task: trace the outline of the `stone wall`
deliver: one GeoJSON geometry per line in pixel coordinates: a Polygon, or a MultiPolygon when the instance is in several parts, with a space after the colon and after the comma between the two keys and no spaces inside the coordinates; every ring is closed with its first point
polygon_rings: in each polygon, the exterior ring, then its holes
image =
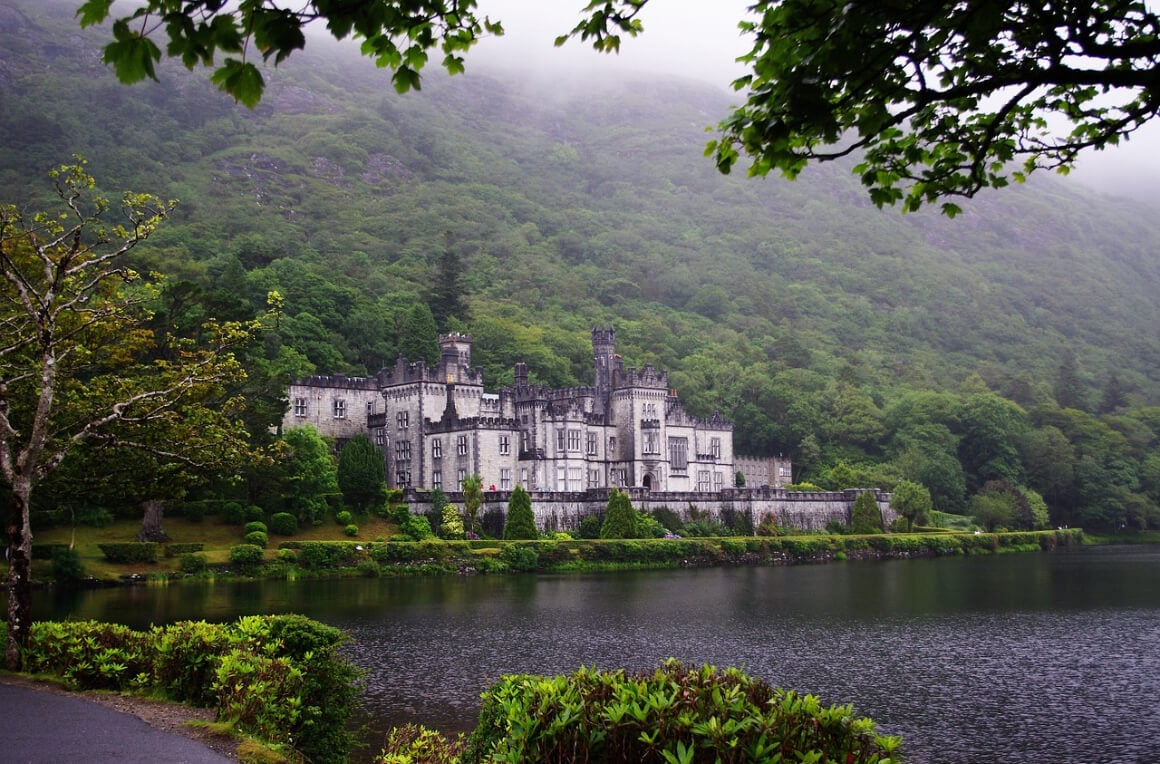
{"type": "MultiPolygon", "coordinates": [[[[652,492],[636,488],[625,489],[635,508],[646,511],[666,507],[688,521],[693,507],[703,517],[720,520],[723,513],[749,513],[756,525],[767,515],[774,515],[779,526],[801,530],[822,530],[831,520],[849,524],[854,500],[866,489],[849,489],[837,492],[792,492],[767,487],[730,489],[719,492],[652,492]]],[[[595,489],[581,492],[530,492],[536,522],[541,531],[569,531],[578,529],[583,518],[591,514],[602,514],[609,499],[610,489],[595,489]]],[[[511,492],[486,492],[479,513],[481,518],[492,512],[505,513],[511,492]]],[[[409,491],[404,495],[413,513],[428,513],[430,509],[430,494],[409,491]]],[[[889,507],[890,493],[873,490],[887,527],[898,515],[889,507]]],[[[448,499],[462,509],[462,494],[448,493],[448,499]]]]}

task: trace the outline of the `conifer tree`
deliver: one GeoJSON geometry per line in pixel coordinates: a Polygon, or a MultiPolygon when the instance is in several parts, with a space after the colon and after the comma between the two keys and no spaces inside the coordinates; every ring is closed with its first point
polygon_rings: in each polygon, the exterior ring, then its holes
{"type": "Polygon", "coordinates": [[[529,494],[520,486],[516,486],[509,501],[506,521],[504,527],[504,540],[530,540],[539,538],[529,494]]]}
{"type": "Polygon", "coordinates": [[[600,537],[604,539],[625,538],[638,538],[637,525],[637,515],[627,494],[614,489],[612,493],[606,508],[604,520],[600,532],[600,537]]]}
{"type": "Polygon", "coordinates": [[[883,518],[873,493],[867,491],[859,494],[853,506],[851,521],[852,532],[856,534],[874,534],[883,532],[883,518]]]}
{"type": "Polygon", "coordinates": [[[430,366],[435,366],[439,357],[438,332],[433,314],[427,304],[418,301],[412,308],[405,319],[400,332],[399,353],[411,362],[424,361],[430,366]]]}
{"type": "Polygon", "coordinates": [[[365,433],[358,433],[345,444],[339,454],[337,469],[337,481],[345,503],[360,514],[365,514],[382,505],[386,497],[386,471],[382,451],[374,445],[365,433]]]}

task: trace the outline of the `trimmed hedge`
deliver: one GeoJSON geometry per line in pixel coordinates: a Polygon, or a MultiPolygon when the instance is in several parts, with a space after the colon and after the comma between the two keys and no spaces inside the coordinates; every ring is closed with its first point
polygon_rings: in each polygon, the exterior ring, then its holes
{"type": "Polygon", "coordinates": [[[124,542],[122,543],[109,543],[99,544],[98,547],[109,562],[125,564],[130,563],[157,563],[159,543],[153,542],[124,542]]]}
{"type": "Polygon", "coordinates": [[[164,556],[168,558],[176,557],[180,557],[184,555],[204,551],[204,543],[169,543],[164,546],[164,556]]]}

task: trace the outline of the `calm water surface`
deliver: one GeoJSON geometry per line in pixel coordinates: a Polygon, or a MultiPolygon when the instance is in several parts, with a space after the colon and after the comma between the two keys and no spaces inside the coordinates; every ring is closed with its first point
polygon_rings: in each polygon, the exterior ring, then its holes
{"type": "Polygon", "coordinates": [[[225,620],[247,613],[300,612],[351,632],[351,658],[369,672],[365,701],[377,728],[413,720],[450,731],[472,728],[483,688],[504,672],[561,673],[583,666],[650,668],[669,655],[693,663],[739,666],[773,684],[817,694],[827,703],[851,703],[888,733],[902,736],[911,762],[1126,762],[1160,763],[1160,547],[1104,547],[1041,554],[791,567],[663,571],[563,577],[490,577],[274,582],[102,590],[58,599],[36,617],[92,617],[140,626],[189,618],[225,620]]]}

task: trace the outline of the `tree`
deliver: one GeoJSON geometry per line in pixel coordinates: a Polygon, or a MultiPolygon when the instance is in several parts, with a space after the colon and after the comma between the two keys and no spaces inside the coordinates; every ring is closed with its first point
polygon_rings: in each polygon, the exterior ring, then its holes
{"type": "Polygon", "coordinates": [[[464,270],[458,253],[449,243],[439,257],[428,295],[428,303],[438,328],[444,331],[449,331],[449,319],[455,319],[465,322],[470,318],[465,298],[466,292],[463,277],[464,270]]]}
{"type": "Polygon", "coordinates": [[[600,529],[600,539],[637,538],[637,514],[628,495],[614,488],[607,504],[603,522],[600,529]]]}
{"type": "Polygon", "coordinates": [[[473,474],[464,478],[461,485],[463,496],[465,513],[468,521],[468,530],[472,535],[477,534],[478,514],[483,499],[482,490],[482,478],[477,474],[473,474]]]}
{"type": "Polygon", "coordinates": [[[439,536],[446,540],[460,540],[465,537],[465,533],[463,521],[455,505],[448,503],[443,507],[441,521],[439,529],[439,536]]]}
{"type": "Polygon", "coordinates": [[[855,534],[877,534],[883,532],[883,518],[873,492],[861,492],[856,499],[851,514],[851,532],[855,534]]]}
{"type": "Polygon", "coordinates": [[[436,323],[430,308],[424,302],[416,302],[406,317],[400,331],[399,354],[412,362],[423,361],[433,367],[439,359],[439,344],[436,323]]]}
{"type": "Polygon", "coordinates": [[[125,193],[117,207],[96,192],[96,183],[79,162],[50,172],[61,210],[27,215],[12,205],[0,206],[0,492],[10,503],[5,525],[8,542],[8,639],[5,657],[7,668],[18,671],[31,624],[31,512],[35,489],[82,448],[129,449],[149,454],[154,480],[164,480],[169,470],[202,469],[236,462],[246,450],[244,427],[235,418],[239,401],[210,405],[226,385],[245,376],[231,350],[248,340],[257,324],[206,323],[201,343],[163,336],[171,352],[157,353],[156,335],[150,330],[148,305],[158,291],[125,263],[129,253],[155,231],[175,205],[147,194],[125,193]]]}
{"type": "MultiPolygon", "coordinates": [[[[1160,55],[1160,15],[1142,0],[1099,0],[1048,4],[963,2],[848,3],[807,0],[757,0],[739,26],[754,44],[740,60],[752,70],[733,83],[747,101],[719,124],[721,135],[706,147],[720,170],[728,173],[744,153],[751,158],[749,174],[763,176],[774,170],[795,178],[808,164],[861,156],[855,169],[876,205],[902,203],[904,212],[945,197],[971,196],[984,187],[1002,187],[1038,168],[1070,169],[1081,150],[1114,145],[1157,116],[1156,73],[1160,55]],[[1054,134],[1050,119],[1069,126],[1054,134]]],[[[252,108],[260,100],[265,84],[255,59],[281,61],[305,45],[304,26],[321,18],[334,38],[361,37],[363,52],[394,72],[392,82],[400,93],[420,86],[420,70],[436,47],[448,72],[464,71],[464,56],[483,34],[502,35],[502,24],[477,13],[475,0],[378,0],[239,3],[146,0],[132,14],[115,19],[104,57],[124,83],[153,78],[162,53],[152,36],[166,37],[166,55],[180,58],[187,67],[212,66],[214,84],[252,108]]],[[[575,37],[604,52],[618,52],[622,35],[635,36],[645,29],[640,17],[649,0],[590,0],[574,28],[555,39],[558,46],[575,37]]],[[[77,13],[82,27],[104,22],[112,14],[112,0],[86,0],[77,13]]],[[[947,200],[941,208],[952,216],[959,208],[947,200]]]]}
{"type": "Polygon", "coordinates": [[[358,433],[345,444],[339,454],[336,478],[346,504],[354,508],[357,512],[366,513],[382,505],[387,496],[385,463],[382,451],[374,445],[365,433],[358,433]]]}
{"type": "Polygon", "coordinates": [[[503,536],[505,540],[532,540],[540,537],[537,528],[529,494],[520,486],[516,486],[509,500],[507,516],[504,528],[503,536]]]}
{"type": "Polygon", "coordinates": [[[301,525],[307,526],[320,525],[328,509],[328,497],[339,494],[337,471],[329,446],[316,429],[310,426],[289,428],[283,435],[284,444],[289,448],[284,464],[289,486],[286,492],[289,496],[287,503],[289,511],[297,517],[301,525]]]}
{"type": "Polygon", "coordinates": [[[892,493],[890,506],[907,520],[907,530],[912,530],[915,524],[925,524],[932,508],[932,502],[930,492],[923,485],[910,481],[903,480],[897,485],[892,493]]]}

